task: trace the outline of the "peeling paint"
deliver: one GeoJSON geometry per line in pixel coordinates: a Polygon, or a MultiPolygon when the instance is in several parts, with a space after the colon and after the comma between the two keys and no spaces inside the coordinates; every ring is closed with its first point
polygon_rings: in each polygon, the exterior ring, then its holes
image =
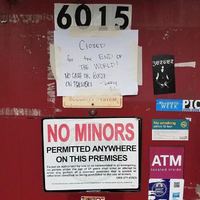
{"type": "Polygon", "coordinates": [[[47,80],[55,80],[53,73],[51,69],[51,68],[50,64],[48,67],[47,80]]]}
{"type": "Polygon", "coordinates": [[[60,113],[58,112],[62,112],[62,110],[58,108],[57,109],[56,107],[55,112],[60,113]]]}
{"type": "Polygon", "coordinates": [[[195,189],[196,193],[200,199],[200,184],[197,184],[195,189]]]}
{"type": "Polygon", "coordinates": [[[45,35],[41,34],[36,34],[37,41],[38,40],[45,39],[47,37],[45,35]]]}
{"type": "Polygon", "coordinates": [[[56,73],[55,60],[55,56],[54,45],[52,44],[50,44],[50,50],[49,48],[50,53],[49,51],[50,56],[49,54],[50,59],[49,63],[50,61],[51,70],[55,79],[56,79],[56,73]]]}
{"type": "Polygon", "coordinates": [[[168,30],[164,33],[163,40],[167,40],[168,39],[170,35],[169,36],[169,31],[168,30]]]}
{"type": "Polygon", "coordinates": [[[183,188],[190,190],[194,190],[196,188],[192,186],[186,186],[183,188]]]}
{"type": "Polygon", "coordinates": [[[50,82],[52,83],[48,83],[47,86],[47,102],[55,103],[55,99],[56,95],[55,89],[56,85],[55,87],[55,82],[50,82]]]}
{"type": "Polygon", "coordinates": [[[53,20],[53,15],[51,14],[45,14],[47,13],[39,14],[9,14],[3,13],[5,14],[0,14],[1,23],[11,23],[15,24],[20,23],[27,24],[31,23],[33,24],[37,24],[41,22],[49,21],[52,22],[53,20]]]}
{"type": "Polygon", "coordinates": [[[25,45],[24,44],[24,49],[27,53],[31,55],[32,53],[31,49],[29,48],[25,45]]]}
{"type": "Polygon", "coordinates": [[[8,22],[8,16],[9,15],[2,13],[0,15],[0,24],[4,24],[8,22]]]}
{"type": "Polygon", "coordinates": [[[144,111],[150,111],[152,109],[148,108],[144,111]]]}
{"type": "Polygon", "coordinates": [[[42,48],[44,43],[45,41],[46,43],[46,35],[44,34],[39,34],[41,33],[35,34],[35,33],[33,34],[20,34],[19,36],[22,41],[23,39],[24,44],[23,46],[23,50],[24,50],[26,54],[31,55],[32,55],[34,51],[32,50],[34,50],[33,45],[37,44],[40,48],[42,48]]]}
{"type": "Polygon", "coordinates": [[[34,34],[30,33],[32,34],[22,34],[18,35],[20,36],[20,38],[26,39],[27,37],[28,40],[33,39],[35,39],[39,41],[43,39],[46,39],[46,35],[44,34],[34,34]]]}
{"type": "MultiPolygon", "coordinates": [[[[197,196],[197,198],[192,199],[195,200],[200,200],[200,184],[196,184],[196,188],[195,186],[185,186],[184,189],[195,191],[195,192],[197,196]]],[[[191,185],[192,185],[191,181],[190,184],[191,185]]]]}
{"type": "MultiPolygon", "coordinates": [[[[47,102],[54,103],[55,105],[56,95],[56,85],[54,76],[52,70],[50,62],[50,59],[49,60],[49,65],[47,67],[47,79],[49,82],[47,84],[47,102]]],[[[47,40],[49,44],[47,48],[47,52],[49,56],[49,59],[50,57],[50,44],[54,43],[53,42],[53,32],[51,31],[50,30],[47,34],[47,40]]]]}
{"type": "Polygon", "coordinates": [[[48,31],[47,35],[47,39],[49,43],[53,44],[54,34],[53,36],[53,31],[48,31]]]}
{"type": "Polygon", "coordinates": [[[47,80],[55,80],[52,70],[50,60],[50,55],[51,47],[50,49],[51,45],[52,43],[53,45],[53,32],[51,31],[50,30],[47,34],[47,40],[49,44],[48,46],[47,44],[47,52],[49,56],[49,65],[46,67],[48,67],[47,71],[48,69],[47,80]]]}
{"type": "Polygon", "coordinates": [[[162,39],[164,40],[168,40],[172,34],[178,32],[179,31],[183,31],[183,29],[181,28],[170,28],[164,32],[162,39]]]}
{"type": "Polygon", "coordinates": [[[12,107],[14,108],[7,107],[3,107],[5,108],[0,108],[0,116],[31,116],[35,117],[37,116],[41,116],[41,110],[36,108],[20,108],[12,107]]]}

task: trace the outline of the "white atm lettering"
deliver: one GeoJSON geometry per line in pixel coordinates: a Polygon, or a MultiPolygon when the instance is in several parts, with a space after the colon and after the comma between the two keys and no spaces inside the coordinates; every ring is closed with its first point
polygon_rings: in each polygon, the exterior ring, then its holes
{"type": "Polygon", "coordinates": [[[183,156],[179,155],[175,158],[175,156],[171,155],[155,155],[152,163],[152,166],[157,166],[155,165],[162,166],[168,166],[166,165],[173,166],[181,166],[182,161],[182,157],[183,156]]]}

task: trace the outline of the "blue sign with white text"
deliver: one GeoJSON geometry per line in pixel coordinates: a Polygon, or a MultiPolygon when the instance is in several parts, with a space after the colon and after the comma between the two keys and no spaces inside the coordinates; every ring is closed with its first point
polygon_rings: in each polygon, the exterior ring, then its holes
{"type": "Polygon", "coordinates": [[[181,99],[157,99],[156,102],[156,111],[178,111],[176,112],[180,111],[179,112],[183,110],[183,100],[181,99]]]}
{"type": "Polygon", "coordinates": [[[166,111],[183,112],[200,112],[200,100],[196,100],[180,99],[157,99],[156,102],[156,111],[166,111]]]}

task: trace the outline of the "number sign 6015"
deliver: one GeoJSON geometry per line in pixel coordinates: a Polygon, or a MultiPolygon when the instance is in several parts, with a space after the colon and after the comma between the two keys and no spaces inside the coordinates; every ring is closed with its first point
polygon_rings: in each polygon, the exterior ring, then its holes
{"type": "Polygon", "coordinates": [[[73,26],[98,26],[96,27],[103,26],[108,26],[114,27],[112,26],[118,27],[122,29],[130,28],[131,25],[132,7],[131,5],[127,5],[105,4],[107,5],[99,4],[80,4],[82,5],[76,4],[55,4],[55,8],[54,12],[55,18],[55,28],[58,29],[68,29],[73,26]]]}

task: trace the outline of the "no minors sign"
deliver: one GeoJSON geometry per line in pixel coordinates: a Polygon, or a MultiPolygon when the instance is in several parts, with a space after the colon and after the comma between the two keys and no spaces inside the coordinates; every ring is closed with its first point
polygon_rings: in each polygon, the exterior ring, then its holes
{"type": "Polygon", "coordinates": [[[89,118],[79,119],[76,118],[72,119],[62,118],[64,119],[43,119],[43,142],[44,174],[44,185],[46,191],[87,190],[139,190],[139,146],[140,118],[97,118],[93,119],[89,118]]]}

